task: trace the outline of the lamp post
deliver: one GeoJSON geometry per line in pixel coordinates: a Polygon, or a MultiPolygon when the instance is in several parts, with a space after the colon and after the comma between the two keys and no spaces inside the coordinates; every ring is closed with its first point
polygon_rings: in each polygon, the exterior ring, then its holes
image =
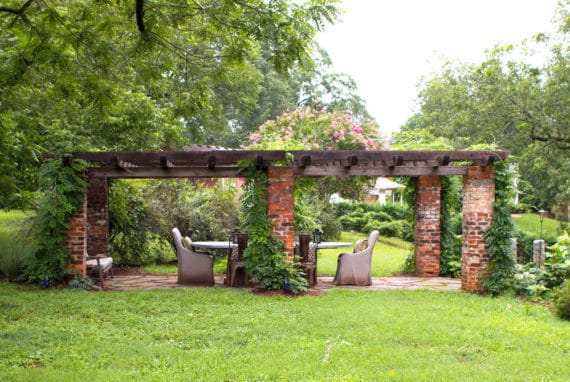
{"type": "Polygon", "coordinates": [[[315,229],[313,233],[314,237],[313,238],[313,242],[317,244],[321,243],[322,239],[321,235],[322,235],[321,231],[317,228],[318,229],[315,229]]]}
{"type": "Polygon", "coordinates": [[[542,240],[543,230],[543,223],[546,212],[545,210],[541,209],[537,212],[539,213],[540,221],[540,240],[542,240]]]}

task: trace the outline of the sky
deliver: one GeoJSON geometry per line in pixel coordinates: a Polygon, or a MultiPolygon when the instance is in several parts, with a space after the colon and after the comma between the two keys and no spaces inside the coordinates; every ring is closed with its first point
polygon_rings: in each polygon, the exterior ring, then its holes
{"type": "Polygon", "coordinates": [[[428,76],[439,68],[443,57],[465,63],[481,63],[485,58],[484,51],[498,44],[517,44],[539,32],[549,32],[555,30],[554,19],[557,0],[344,0],[341,7],[344,11],[340,21],[319,34],[317,40],[330,55],[333,62],[333,71],[348,74],[356,81],[359,95],[365,100],[369,111],[379,124],[382,132],[386,135],[398,130],[412,113],[416,104],[417,86],[422,77],[428,76]]]}

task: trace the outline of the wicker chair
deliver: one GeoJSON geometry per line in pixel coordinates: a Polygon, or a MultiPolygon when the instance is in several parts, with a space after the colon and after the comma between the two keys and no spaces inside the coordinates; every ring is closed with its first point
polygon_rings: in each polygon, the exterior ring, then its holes
{"type": "Polygon", "coordinates": [[[298,245],[296,246],[295,251],[299,258],[299,264],[306,277],[309,287],[314,286],[317,282],[317,244],[310,242],[310,234],[306,233],[299,233],[298,237],[299,237],[298,245]]]}
{"type": "Polygon", "coordinates": [[[247,233],[236,233],[237,242],[237,246],[231,249],[228,257],[226,282],[231,286],[246,286],[249,282],[249,278],[246,271],[243,259],[243,254],[247,247],[248,239],[247,233]]]}
{"type": "Polygon", "coordinates": [[[379,231],[372,231],[366,242],[355,243],[355,248],[353,253],[341,253],[338,258],[337,263],[337,270],[332,284],[339,285],[349,285],[368,286],[372,284],[371,271],[371,263],[373,251],[376,242],[379,235],[379,231]]]}
{"type": "Polygon", "coordinates": [[[192,243],[190,239],[186,237],[183,239],[178,228],[173,228],[172,233],[178,257],[178,283],[188,285],[214,285],[213,264],[213,259],[211,255],[205,252],[199,252],[192,250],[191,245],[192,243]]]}

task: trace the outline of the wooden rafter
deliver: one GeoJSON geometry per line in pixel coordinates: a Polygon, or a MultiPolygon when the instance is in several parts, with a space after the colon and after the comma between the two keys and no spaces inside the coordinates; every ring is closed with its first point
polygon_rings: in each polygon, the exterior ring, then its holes
{"type": "Polygon", "coordinates": [[[409,176],[434,175],[464,175],[468,166],[487,166],[498,160],[504,160],[509,154],[505,151],[324,151],[258,151],[210,149],[205,146],[193,151],[169,152],[82,152],[74,153],[72,157],[84,159],[97,165],[89,170],[89,176],[100,177],[164,178],[173,177],[234,177],[239,175],[238,162],[250,159],[258,168],[264,168],[274,161],[284,161],[291,153],[295,176],[301,177],[312,177],[335,176],[341,177],[360,176],[409,176]]]}

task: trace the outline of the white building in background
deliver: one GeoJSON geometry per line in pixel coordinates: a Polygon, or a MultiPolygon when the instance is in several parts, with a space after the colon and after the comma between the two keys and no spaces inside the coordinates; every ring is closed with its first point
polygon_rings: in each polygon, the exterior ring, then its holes
{"type": "MultiPolygon", "coordinates": [[[[403,191],[406,187],[403,185],[392,181],[386,178],[381,177],[376,179],[374,187],[369,190],[367,196],[367,200],[370,202],[376,202],[380,204],[385,204],[389,201],[402,205],[403,199],[403,191]]],[[[330,203],[338,203],[342,201],[346,201],[350,202],[350,200],[343,199],[337,192],[330,197],[330,203]]]]}
{"type": "Polygon", "coordinates": [[[403,196],[402,191],[406,188],[404,185],[397,183],[386,178],[379,177],[376,181],[375,185],[368,193],[368,200],[372,202],[376,202],[380,204],[386,204],[388,200],[394,203],[399,202],[402,206],[403,196]]]}

